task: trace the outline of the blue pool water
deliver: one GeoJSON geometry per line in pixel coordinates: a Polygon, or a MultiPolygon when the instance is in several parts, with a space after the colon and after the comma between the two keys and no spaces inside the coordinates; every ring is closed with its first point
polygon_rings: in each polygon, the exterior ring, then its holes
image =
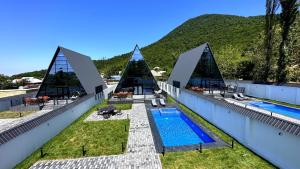
{"type": "Polygon", "coordinates": [[[298,119],[300,119],[300,109],[292,108],[275,104],[270,103],[261,101],[253,101],[248,104],[262,109],[263,109],[276,113],[284,115],[290,117],[298,119]]]}
{"type": "Polygon", "coordinates": [[[175,108],[165,108],[163,109],[152,109],[151,112],[158,130],[164,146],[168,147],[169,146],[181,146],[197,144],[214,142],[214,140],[195,124],[184,114],[182,112],[175,108]]]}

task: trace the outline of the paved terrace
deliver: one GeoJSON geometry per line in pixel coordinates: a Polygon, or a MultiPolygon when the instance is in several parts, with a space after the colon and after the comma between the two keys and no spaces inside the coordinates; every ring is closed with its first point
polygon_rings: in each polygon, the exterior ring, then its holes
{"type": "MultiPolygon", "coordinates": [[[[116,168],[121,169],[135,168],[150,169],[161,169],[162,167],[159,156],[156,152],[152,135],[147,115],[146,109],[144,103],[132,104],[132,108],[129,113],[130,123],[129,134],[126,153],[125,154],[117,155],[106,156],[92,157],[73,159],[63,160],[56,160],[40,161],[34,164],[31,169],[53,168],[57,169],[62,168],[107,168],[112,169],[116,168]]],[[[124,112],[122,113],[126,114],[129,112],[124,112]]]]}

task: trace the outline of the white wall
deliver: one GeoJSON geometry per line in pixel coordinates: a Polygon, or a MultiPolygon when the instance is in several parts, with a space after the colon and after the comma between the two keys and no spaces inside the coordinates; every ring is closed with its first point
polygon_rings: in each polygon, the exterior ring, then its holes
{"type": "Polygon", "coordinates": [[[104,90],[104,93],[105,99],[108,99],[108,95],[110,92],[114,92],[114,91],[117,86],[117,84],[112,85],[108,86],[108,88],[104,90]]]}
{"type": "MultiPolygon", "coordinates": [[[[12,168],[16,165],[22,161],[33,152],[39,148],[53,137],[59,133],[93,106],[98,103],[102,101],[102,99],[94,99],[97,97],[90,97],[90,98],[82,102],[53,118],[25,133],[20,135],[4,144],[0,145],[0,169],[8,169],[12,168]]],[[[107,94],[115,88],[111,87],[104,90],[104,97],[107,98],[107,94]]]]}
{"type": "MultiPolygon", "coordinates": [[[[295,136],[278,129],[274,127],[261,122],[257,120],[248,118],[248,117],[241,114],[230,109],[198,96],[189,93],[181,89],[179,97],[174,97],[179,101],[198,114],[239,141],[241,143],[266,159],[275,165],[281,168],[292,169],[296,169],[300,168],[300,160],[299,156],[300,148],[300,137],[295,136]],[[280,131],[282,134],[278,135],[280,131]]],[[[164,83],[159,82],[160,87],[165,91],[164,83]]],[[[168,92],[169,95],[173,96],[176,94],[168,92]]],[[[169,85],[168,88],[172,88],[169,85]]]]}
{"type": "Polygon", "coordinates": [[[253,150],[258,154],[259,154],[281,168],[292,169],[300,168],[300,160],[299,156],[300,148],[299,144],[300,142],[300,138],[298,137],[282,131],[271,126],[260,122],[256,120],[250,120],[249,129],[247,132],[247,146],[253,150]],[[278,135],[280,131],[283,135],[278,135]]]}
{"type": "Polygon", "coordinates": [[[296,104],[300,105],[300,88],[298,87],[281,86],[269,85],[258,84],[244,83],[238,83],[238,86],[241,87],[245,87],[245,94],[251,96],[269,99],[285,102],[292,104],[296,104]]]}
{"type": "Polygon", "coordinates": [[[35,92],[33,93],[25,94],[17,95],[6,97],[0,98],[0,111],[7,110],[11,107],[11,101],[13,105],[18,105],[23,103],[23,98],[26,97],[31,97],[35,96],[36,93],[35,92]]]}

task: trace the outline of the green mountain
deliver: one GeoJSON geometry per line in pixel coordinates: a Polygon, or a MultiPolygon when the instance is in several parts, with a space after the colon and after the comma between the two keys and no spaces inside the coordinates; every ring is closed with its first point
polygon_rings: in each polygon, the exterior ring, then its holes
{"type": "MultiPolygon", "coordinates": [[[[203,15],[189,20],[184,23],[175,29],[158,41],[141,49],[142,52],[150,68],[158,66],[170,73],[177,58],[180,54],[205,42],[209,42],[218,60],[218,55],[223,55],[227,53],[228,49],[237,51],[242,56],[243,52],[245,51],[259,38],[264,26],[264,16],[250,17],[244,17],[228,15],[221,15],[213,14],[211,15],[203,15]]],[[[98,69],[106,74],[114,74],[123,69],[127,62],[130,55],[130,52],[107,60],[96,60],[95,63],[98,69]]],[[[225,73],[220,66],[221,71],[225,73]]],[[[227,57],[230,59],[231,55],[227,57]]]]}
{"type": "MultiPolygon", "coordinates": [[[[181,53],[198,46],[203,43],[208,42],[212,48],[222,75],[226,78],[241,78],[246,80],[259,79],[261,70],[264,65],[263,56],[263,42],[264,16],[245,17],[229,15],[209,14],[211,15],[204,15],[188,20],[158,41],[141,49],[146,61],[151,69],[158,66],[167,71],[166,77],[169,75],[177,58],[181,53]]],[[[123,70],[127,63],[131,54],[130,52],[125,54],[113,57],[106,60],[95,60],[94,62],[99,71],[109,76],[123,70]]],[[[297,81],[300,76],[300,61],[299,57],[300,51],[300,16],[298,19],[291,34],[293,40],[293,50],[290,57],[291,63],[290,67],[293,67],[289,76],[292,81],[297,81]]],[[[276,67],[277,49],[274,49],[273,65],[271,72],[274,76],[276,67]]],[[[280,29],[278,25],[278,31],[276,31],[276,43],[275,47],[279,45],[280,37],[280,29]]],[[[43,77],[40,72],[30,72],[25,74],[28,75],[32,74],[37,77],[43,77]]]]}
{"type": "Polygon", "coordinates": [[[18,74],[11,76],[11,79],[15,79],[23,77],[30,77],[41,78],[39,79],[43,78],[46,73],[46,70],[39,70],[37,71],[27,72],[18,74]]]}

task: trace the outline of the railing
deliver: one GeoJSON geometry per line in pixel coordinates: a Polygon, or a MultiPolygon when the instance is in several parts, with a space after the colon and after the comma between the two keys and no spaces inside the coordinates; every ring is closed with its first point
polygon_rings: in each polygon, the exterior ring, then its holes
{"type": "Polygon", "coordinates": [[[38,111],[40,110],[40,106],[38,105],[28,105],[26,106],[22,104],[21,105],[13,106],[9,108],[11,111],[17,112],[32,111],[38,111]]]}
{"type": "Polygon", "coordinates": [[[278,113],[274,112],[259,108],[246,104],[232,100],[227,99],[223,99],[227,102],[241,107],[242,107],[252,110],[265,114],[275,117],[285,120],[298,124],[300,124],[300,120],[298,119],[292,118],[278,113]]]}
{"type": "MultiPolygon", "coordinates": [[[[262,109],[252,106],[239,102],[233,100],[227,99],[223,99],[227,102],[238,106],[241,107],[251,110],[268,115],[274,117],[294,123],[299,124],[300,124],[300,120],[298,119],[292,118],[278,113],[262,109]]],[[[176,99],[179,98],[181,91],[182,93],[181,89],[175,87],[164,82],[159,81],[158,83],[161,89],[165,91],[171,96],[176,99]],[[176,91],[173,91],[174,90],[176,91]]]]}

